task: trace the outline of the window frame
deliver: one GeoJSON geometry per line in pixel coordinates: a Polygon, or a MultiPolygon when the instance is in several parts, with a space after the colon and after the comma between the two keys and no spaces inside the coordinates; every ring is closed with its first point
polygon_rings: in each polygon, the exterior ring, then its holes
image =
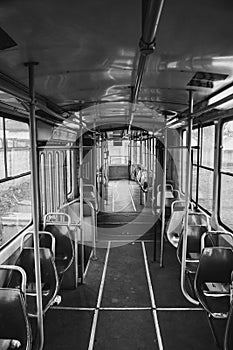
{"type": "Polygon", "coordinates": [[[228,171],[223,171],[222,172],[221,167],[223,152],[223,128],[224,124],[231,121],[233,122],[233,116],[230,117],[222,119],[220,125],[220,150],[219,154],[218,171],[218,198],[217,209],[218,207],[217,214],[217,220],[220,225],[224,228],[232,232],[233,232],[233,228],[230,227],[224,223],[221,219],[220,211],[221,199],[221,180],[222,174],[227,175],[233,177],[233,173],[227,172],[228,171]]]}
{"type": "MultiPolygon", "coordinates": [[[[192,189],[192,182],[191,185],[191,199],[195,204],[196,208],[199,208],[205,212],[210,215],[213,213],[210,211],[202,205],[201,205],[199,200],[200,174],[200,169],[208,170],[208,171],[212,172],[213,176],[213,183],[214,185],[214,165],[213,163],[213,168],[210,167],[202,164],[203,154],[203,139],[204,141],[203,134],[203,129],[212,126],[214,127],[214,122],[212,121],[204,125],[200,123],[192,129],[194,130],[198,128],[198,135],[197,146],[193,147],[192,148],[192,149],[197,147],[197,161],[195,164],[193,161],[193,156],[192,159],[192,178],[193,176],[193,167],[196,167],[197,171],[196,184],[195,183],[196,189],[196,193],[195,198],[193,198],[192,189]]],[[[214,130],[214,136],[213,140],[214,144],[213,146],[215,147],[215,127],[214,130]]],[[[211,191],[212,189],[212,195],[213,193],[213,187],[212,185],[211,191]]],[[[212,200],[213,202],[213,197],[212,200]]]]}
{"type": "MultiPolygon", "coordinates": [[[[9,147],[7,144],[7,142],[10,138],[7,137],[6,132],[6,120],[13,120],[27,125],[28,126],[28,130],[27,131],[29,135],[29,145],[30,143],[30,135],[29,124],[28,120],[22,120],[18,118],[14,118],[9,116],[5,117],[0,114],[0,118],[2,118],[3,135],[2,140],[2,145],[4,156],[3,154],[4,164],[4,169],[5,177],[0,178],[0,184],[26,177],[27,176],[31,176],[31,169],[25,172],[22,172],[15,175],[8,176],[8,165],[7,154],[7,150],[9,147]]],[[[27,224],[20,230],[0,246],[0,252],[1,252],[7,247],[16,239],[27,229],[32,225],[32,215],[31,217],[27,224]]],[[[29,160],[29,169],[30,167],[30,158],[29,160]]],[[[29,148],[29,155],[30,153],[30,146],[29,148]]],[[[22,149],[22,146],[18,147],[22,149]]],[[[13,146],[14,148],[14,144],[13,142],[13,146]]]]}

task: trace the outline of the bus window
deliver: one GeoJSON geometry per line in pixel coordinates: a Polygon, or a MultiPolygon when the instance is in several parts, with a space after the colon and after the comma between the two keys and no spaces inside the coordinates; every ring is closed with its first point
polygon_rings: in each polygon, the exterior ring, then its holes
{"type": "Polygon", "coordinates": [[[16,176],[16,175],[28,172],[30,169],[29,141],[29,126],[25,123],[19,122],[14,120],[6,119],[5,122],[5,128],[7,144],[7,175],[10,176],[16,176]],[[20,138],[23,143],[23,147],[21,141],[20,143],[20,138]]]}
{"type": "Polygon", "coordinates": [[[0,141],[1,139],[0,148],[0,179],[4,178],[6,176],[5,171],[5,166],[4,155],[3,138],[3,118],[0,117],[0,141]]]}
{"type": "Polygon", "coordinates": [[[201,131],[201,148],[200,157],[199,176],[198,191],[199,195],[198,200],[198,204],[209,212],[211,213],[212,209],[213,195],[213,185],[214,163],[214,140],[215,130],[214,125],[210,125],[202,128],[201,131]]]}
{"type": "Polygon", "coordinates": [[[220,181],[220,203],[219,214],[220,220],[224,225],[229,227],[233,230],[233,218],[232,211],[233,207],[232,200],[233,178],[233,137],[232,139],[233,133],[233,121],[230,121],[223,124],[222,131],[222,147],[221,158],[220,181]]]}

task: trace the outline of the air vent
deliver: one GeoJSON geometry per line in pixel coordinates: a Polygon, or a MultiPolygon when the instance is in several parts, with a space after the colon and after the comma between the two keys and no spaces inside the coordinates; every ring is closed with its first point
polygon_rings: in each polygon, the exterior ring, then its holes
{"type": "Polygon", "coordinates": [[[224,80],[226,79],[228,75],[227,74],[223,74],[206,72],[197,72],[193,77],[189,83],[186,85],[191,86],[192,86],[208,88],[213,88],[214,85],[213,82],[218,81],[224,80]]]}
{"type": "Polygon", "coordinates": [[[17,45],[15,41],[0,27],[0,50],[4,50],[15,46],[17,45]]]}

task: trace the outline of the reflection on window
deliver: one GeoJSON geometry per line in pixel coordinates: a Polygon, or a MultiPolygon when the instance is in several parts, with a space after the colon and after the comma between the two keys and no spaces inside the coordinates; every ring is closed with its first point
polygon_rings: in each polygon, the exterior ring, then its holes
{"type": "MultiPolygon", "coordinates": [[[[185,192],[186,180],[186,173],[187,155],[187,150],[186,148],[182,148],[181,151],[181,162],[182,166],[181,173],[181,187],[183,192],[185,192]]],[[[182,143],[183,147],[185,147],[187,146],[186,142],[187,133],[185,129],[183,132],[182,139],[182,143]]]]}
{"type": "Polygon", "coordinates": [[[229,121],[231,122],[228,122],[223,125],[222,144],[222,159],[221,170],[223,171],[232,172],[233,174],[233,121],[229,121]]]}
{"type": "Polygon", "coordinates": [[[196,189],[197,173],[197,166],[193,165],[192,172],[192,198],[195,202],[196,198],[196,189]]]}
{"type": "Polygon", "coordinates": [[[56,191],[55,189],[56,200],[55,198],[56,208],[59,209],[60,207],[61,202],[60,199],[60,165],[59,152],[56,152],[55,155],[55,183],[56,191]]]}
{"type": "Polygon", "coordinates": [[[213,192],[213,171],[205,169],[200,167],[199,172],[199,184],[198,189],[199,199],[198,203],[209,212],[211,213],[212,212],[213,192]]]}
{"type": "Polygon", "coordinates": [[[46,154],[42,153],[40,155],[40,195],[41,203],[42,215],[44,216],[46,213],[46,181],[45,164],[45,155],[46,154]]]}
{"type": "Polygon", "coordinates": [[[220,204],[220,218],[223,223],[233,229],[233,216],[232,212],[233,208],[232,196],[233,182],[233,176],[225,175],[226,174],[221,174],[221,183],[220,204]]]}
{"type": "Polygon", "coordinates": [[[1,222],[0,239],[1,246],[13,237],[20,231],[30,222],[31,216],[31,200],[30,179],[30,175],[9,181],[4,182],[0,184],[0,218],[1,222]]]}
{"type": "Polygon", "coordinates": [[[202,158],[201,165],[204,166],[208,167],[213,168],[214,164],[214,132],[215,130],[214,125],[210,125],[212,126],[204,127],[202,130],[203,134],[202,139],[202,158]]]}
{"type": "Polygon", "coordinates": [[[53,166],[52,161],[52,153],[49,152],[48,157],[48,161],[47,182],[48,185],[47,192],[49,195],[49,199],[47,205],[48,203],[48,209],[50,212],[54,210],[55,211],[54,207],[53,206],[53,199],[54,201],[53,192],[53,174],[54,172],[52,166],[53,166]]]}
{"type": "Polygon", "coordinates": [[[196,147],[198,144],[198,130],[197,128],[192,131],[191,145],[192,147],[196,147]]]}

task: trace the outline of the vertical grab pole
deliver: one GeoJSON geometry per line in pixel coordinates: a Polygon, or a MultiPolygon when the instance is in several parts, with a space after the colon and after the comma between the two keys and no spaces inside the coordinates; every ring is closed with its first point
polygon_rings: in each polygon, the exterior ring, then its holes
{"type": "Polygon", "coordinates": [[[36,133],[35,100],[34,67],[38,64],[34,62],[30,62],[25,64],[28,68],[29,76],[29,84],[30,106],[30,116],[29,120],[30,134],[31,160],[31,173],[32,195],[32,207],[33,229],[34,250],[35,262],[35,271],[36,293],[37,315],[37,321],[39,336],[39,342],[38,349],[42,350],[44,342],[43,317],[42,298],[41,275],[40,257],[39,242],[39,236],[38,232],[39,226],[39,192],[38,169],[37,152],[36,133]]]}
{"type": "Polygon", "coordinates": [[[161,211],[162,215],[161,222],[162,220],[161,227],[161,233],[160,252],[160,267],[163,267],[164,249],[164,244],[165,224],[165,210],[166,184],[166,173],[167,153],[167,130],[166,121],[166,117],[165,115],[165,119],[164,138],[164,144],[163,163],[163,179],[162,184],[161,203],[161,211]]]}
{"type": "Polygon", "coordinates": [[[101,210],[104,210],[104,198],[105,194],[104,187],[104,170],[105,172],[104,165],[104,145],[103,134],[101,137],[101,210]]]}
{"type": "MultiPolygon", "coordinates": [[[[156,172],[156,162],[155,145],[155,137],[153,133],[153,171],[152,176],[153,174],[152,181],[152,213],[155,217],[156,214],[155,205],[155,182],[156,176],[155,178],[156,172]]],[[[156,261],[156,253],[157,249],[156,240],[156,229],[154,226],[154,246],[153,257],[153,261],[156,261]]]]}
{"type": "Polygon", "coordinates": [[[131,179],[131,173],[132,157],[132,141],[131,136],[129,141],[128,148],[128,179],[129,183],[131,179]]]}
{"type": "MultiPolygon", "coordinates": [[[[78,259],[79,255],[78,248],[78,243],[79,241],[78,236],[80,228],[80,226],[78,222],[75,226],[74,245],[74,259],[75,279],[75,288],[79,287],[78,286],[79,278],[79,264],[78,259]]],[[[76,177],[77,167],[76,169],[77,163],[77,158],[78,154],[77,153],[77,149],[75,148],[72,153],[73,162],[71,163],[73,164],[72,169],[72,182],[74,190],[74,198],[77,198],[78,196],[77,181],[76,177]],[[75,184],[76,182],[76,186],[75,184]]]]}
{"type": "Polygon", "coordinates": [[[97,229],[97,210],[98,206],[97,201],[97,183],[96,179],[97,169],[97,149],[96,144],[97,146],[96,138],[96,134],[95,130],[96,126],[96,122],[94,120],[94,138],[93,157],[93,162],[94,170],[93,168],[94,177],[93,181],[94,189],[95,200],[94,213],[95,213],[94,222],[95,227],[94,228],[93,247],[93,254],[92,259],[95,260],[97,259],[96,252],[96,247],[97,229]]]}
{"type": "Polygon", "coordinates": [[[79,161],[80,165],[79,170],[80,168],[79,176],[79,180],[80,208],[80,231],[81,249],[81,284],[85,283],[84,282],[84,240],[83,221],[83,194],[83,138],[82,131],[83,133],[82,118],[82,111],[80,111],[80,128],[79,147],[79,161]]]}
{"type": "Polygon", "coordinates": [[[100,195],[101,191],[100,190],[100,183],[101,185],[100,178],[100,162],[101,164],[100,156],[101,158],[100,151],[100,138],[98,135],[98,140],[96,140],[97,142],[96,147],[97,145],[97,167],[98,171],[97,184],[98,191],[97,195],[98,197],[98,207],[101,208],[100,195]]]}
{"type": "Polygon", "coordinates": [[[189,92],[189,113],[188,126],[186,144],[186,148],[187,152],[186,157],[186,172],[185,195],[185,210],[184,223],[183,240],[182,251],[181,274],[181,289],[183,293],[183,294],[186,298],[188,300],[192,303],[198,305],[199,303],[188,294],[185,287],[185,283],[186,261],[187,242],[188,222],[188,214],[190,198],[190,193],[191,171],[191,138],[193,123],[193,119],[192,115],[193,111],[193,92],[191,89],[189,92]]]}
{"type": "Polygon", "coordinates": [[[151,168],[151,139],[148,133],[147,146],[147,182],[148,188],[147,186],[146,201],[146,205],[147,207],[149,200],[150,202],[149,183],[149,179],[151,168]]]}
{"type": "MultiPolygon", "coordinates": [[[[142,137],[141,135],[140,142],[140,167],[142,170],[143,155],[143,150],[142,146],[143,147],[142,137]]],[[[142,191],[140,187],[140,205],[144,204],[143,203],[142,198],[142,191]]],[[[141,179],[140,180],[141,182],[141,179]]]]}

